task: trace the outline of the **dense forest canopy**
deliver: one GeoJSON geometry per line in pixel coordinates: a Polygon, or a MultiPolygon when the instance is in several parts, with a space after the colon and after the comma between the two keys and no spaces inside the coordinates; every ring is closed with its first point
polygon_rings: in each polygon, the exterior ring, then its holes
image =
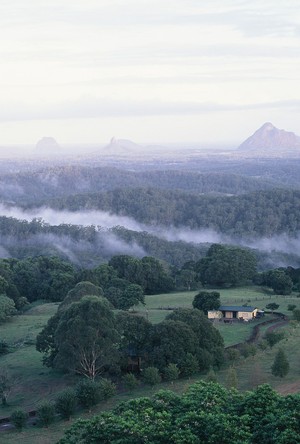
{"type": "Polygon", "coordinates": [[[212,229],[219,232],[238,237],[247,236],[247,237],[270,236],[283,233],[294,235],[300,231],[300,191],[278,189],[249,193],[239,196],[213,196],[188,194],[178,191],[166,191],[153,188],[131,188],[129,189],[116,189],[104,193],[75,195],[64,199],[60,199],[51,202],[51,206],[59,210],[68,209],[72,211],[97,209],[123,216],[129,216],[142,223],[151,225],[182,227],[187,227],[193,229],[212,229]]]}

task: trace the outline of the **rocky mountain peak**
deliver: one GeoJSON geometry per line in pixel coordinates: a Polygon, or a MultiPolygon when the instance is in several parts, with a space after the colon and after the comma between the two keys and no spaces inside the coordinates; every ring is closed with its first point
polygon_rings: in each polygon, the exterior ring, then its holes
{"type": "Polygon", "coordinates": [[[285,131],[285,130],[276,128],[272,123],[266,122],[263,126],[256,131],[239,146],[238,150],[249,151],[264,150],[289,151],[297,149],[300,149],[300,138],[292,132],[285,131]]]}

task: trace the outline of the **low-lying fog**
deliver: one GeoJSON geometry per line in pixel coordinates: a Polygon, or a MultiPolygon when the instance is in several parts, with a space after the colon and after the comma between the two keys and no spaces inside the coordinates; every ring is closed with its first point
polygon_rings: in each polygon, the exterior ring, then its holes
{"type": "MultiPolygon", "coordinates": [[[[40,208],[29,211],[24,211],[17,207],[6,207],[0,204],[0,216],[12,217],[21,220],[31,221],[35,218],[41,219],[47,224],[52,225],[69,224],[83,226],[92,226],[108,229],[117,226],[121,226],[129,230],[140,232],[144,231],[164,239],[171,241],[184,241],[190,243],[222,243],[246,246],[266,252],[276,251],[296,255],[300,245],[300,234],[296,237],[290,237],[286,234],[277,235],[270,238],[249,239],[238,239],[209,229],[199,230],[194,230],[184,227],[178,228],[170,226],[166,227],[142,224],[129,217],[109,213],[96,210],[76,212],[64,211],[59,211],[49,208],[40,208]]],[[[125,242],[123,246],[125,250],[125,242]]]]}

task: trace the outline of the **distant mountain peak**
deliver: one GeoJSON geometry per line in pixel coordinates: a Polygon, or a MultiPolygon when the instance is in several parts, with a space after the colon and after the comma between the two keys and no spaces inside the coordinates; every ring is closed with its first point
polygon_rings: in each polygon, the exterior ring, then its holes
{"type": "Polygon", "coordinates": [[[285,151],[289,151],[297,149],[300,149],[300,138],[292,132],[285,131],[285,130],[276,128],[271,122],[266,122],[252,135],[243,142],[238,148],[239,150],[248,151],[264,150],[285,151]]]}
{"type": "Polygon", "coordinates": [[[35,147],[35,153],[39,155],[55,155],[61,153],[61,147],[56,140],[52,137],[44,137],[38,141],[35,147]]]}

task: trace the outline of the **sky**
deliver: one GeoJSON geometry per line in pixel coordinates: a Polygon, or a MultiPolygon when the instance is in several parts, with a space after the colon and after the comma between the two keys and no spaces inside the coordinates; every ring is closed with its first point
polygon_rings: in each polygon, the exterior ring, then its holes
{"type": "Polygon", "coordinates": [[[0,0],[0,144],[34,144],[44,136],[54,137],[60,144],[77,143],[104,143],[113,137],[132,140],[138,143],[196,143],[200,146],[215,144],[238,145],[268,120],[278,127],[300,134],[300,0],[204,0],[0,0]]]}

